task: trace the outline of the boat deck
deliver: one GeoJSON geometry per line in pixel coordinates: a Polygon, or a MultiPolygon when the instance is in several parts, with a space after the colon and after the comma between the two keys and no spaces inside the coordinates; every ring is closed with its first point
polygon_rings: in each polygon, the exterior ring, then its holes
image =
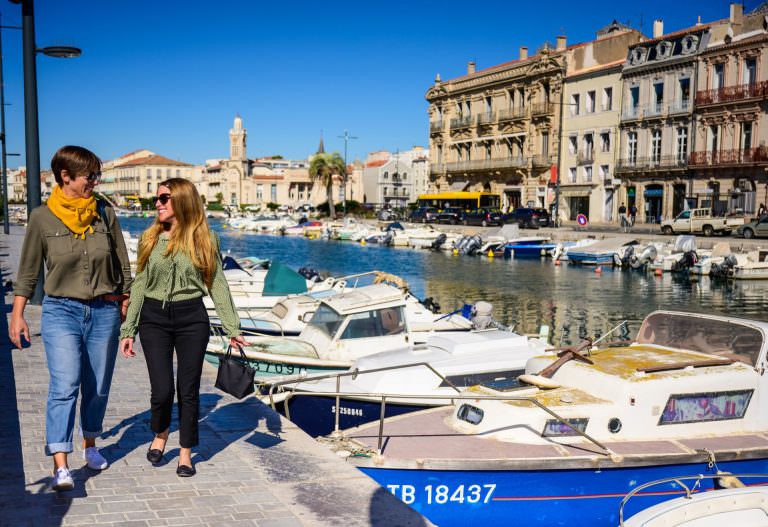
{"type": "Polygon", "coordinates": [[[603,442],[615,454],[613,458],[596,445],[585,440],[575,444],[561,444],[554,440],[548,445],[534,445],[499,441],[457,432],[445,423],[452,412],[452,407],[440,407],[385,420],[381,457],[373,455],[378,445],[378,421],[345,432],[346,437],[370,450],[370,464],[365,459],[355,458],[355,464],[394,468],[405,468],[417,466],[427,468],[450,468],[455,461],[470,462],[478,469],[511,468],[528,464],[535,459],[539,468],[574,468],[578,466],[609,467],[619,462],[623,465],[644,464],[651,458],[657,463],[675,463],[709,459],[705,449],[714,453],[718,461],[754,458],[768,453],[768,434],[749,434],[707,437],[681,440],[627,441],[603,442]]]}

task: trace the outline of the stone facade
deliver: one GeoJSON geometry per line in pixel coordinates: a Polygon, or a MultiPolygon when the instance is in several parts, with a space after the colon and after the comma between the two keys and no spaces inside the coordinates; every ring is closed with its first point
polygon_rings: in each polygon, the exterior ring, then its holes
{"type": "Polygon", "coordinates": [[[469,63],[467,75],[444,82],[438,77],[425,96],[429,103],[430,133],[431,184],[435,191],[466,190],[499,192],[504,208],[512,208],[522,205],[547,206],[553,201],[561,134],[561,117],[563,104],[563,86],[568,73],[612,63],[626,56],[627,47],[639,41],[642,35],[617,23],[599,31],[597,40],[567,47],[565,37],[558,37],[554,48],[546,44],[533,57],[528,57],[527,47],[521,48],[519,59],[476,72],[474,63],[469,63]]]}
{"type": "Polygon", "coordinates": [[[366,159],[363,171],[363,199],[368,203],[398,207],[404,207],[409,203],[416,201],[419,194],[426,192],[429,169],[429,152],[422,147],[416,146],[412,150],[393,153],[387,151],[373,152],[366,159]]]}
{"type": "Polygon", "coordinates": [[[102,166],[102,179],[98,187],[98,191],[117,203],[122,204],[140,198],[148,198],[155,195],[158,184],[164,180],[174,177],[178,177],[192,180],[195,169],[193,165],[161,156],[149,150],[143,149],[125,155],[115,159],[104,162],[102,166]]]}

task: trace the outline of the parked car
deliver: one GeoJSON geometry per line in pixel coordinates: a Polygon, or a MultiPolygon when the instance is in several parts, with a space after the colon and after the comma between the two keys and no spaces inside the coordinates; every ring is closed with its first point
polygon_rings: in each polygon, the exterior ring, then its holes
{"type": "Polygon", "coordinates": [[[727,236],[731,231],[739,226],[739,222],[743,223],[743,218],[736,218],[728,219],[724,217],[713,217],[709,208],[696,208],[682,211],[676,218],[670,220],[666,220],[661,223],[661,232],[666,235],[679,234],[690,234],[701,233],[705,236],[711,236],[716,233],[721,233],[727,236]]]}
{"type": "Polygon", "coordinates": [[[504,223],[504,219],[503,215],[500,211],[492,209],[478,209],[465,213],[463,219],[463,225],[480,225],[484,227],[491,225],[501,225],[504,223]]]}
{"type": "Polygon", "coordinates": [[[510,224],[517,224],[522,228],[530,228],[535,229],[543,226],[545,227],[550,225],[550,217],[546,209],[540,208],[529,208],[519,207],[504,215],[504,222],[510,224]]]}
{"type": "Polygon", "coordinates": [[[448,223],[454,225],[462,222],[464,217],[464,213],[463,209],[459,208],[447,208],[437,214],[437,223],[448,223]]]}
{"type": "Polygon", "coordinates": [[[429,223],[436,221],[438,213],[436,208],[432,207],[418,207],[409,213],[408,219],[410,222],[414,222],[429,223]]]}
{"type": "Polygon", "coordinates": [[[735,232],[736,236],[742,236],[745,238],[750,239],[756,237],[768,237],[768,215],[763,215],[763,216],[743,225],[737,227],[735,232]]]}

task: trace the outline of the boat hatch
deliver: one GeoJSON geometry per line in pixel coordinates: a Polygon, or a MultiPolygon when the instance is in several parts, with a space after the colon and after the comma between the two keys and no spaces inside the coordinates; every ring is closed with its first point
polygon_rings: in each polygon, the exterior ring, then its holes
{"type": "Polygon", "coordinates": [[[757,366],[764,340],[763,332],[752,326],[729,319],[723,319],[679,313],[659,312],[650,315],[645,319],[639,331],[637,341],[639,343],[648,344],[712,354],[743,362],[753,367],[757,366]]]}

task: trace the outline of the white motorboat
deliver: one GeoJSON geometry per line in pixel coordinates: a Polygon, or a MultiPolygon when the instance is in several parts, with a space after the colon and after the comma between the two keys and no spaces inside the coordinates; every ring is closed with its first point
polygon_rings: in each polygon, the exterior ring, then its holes
{"type": "Polygon", "coordinates": [[[712,251],[708,254],[700,254],[698,260],[690,270],[691,273],[702,276],[709,276],[713,265],[720,265],[724,262],[725,258],[732,254],[729,242],[719,242],[714,245],[712,251]]]}
{"type": "Polygon", "coordinates": [[[621,265],[621,261],[630,246],[634,246],[638,243],[635,238],[624,236],[618,236],[594,242],[594,243],[585,246],[568,250],[568,263],[588,265],[621,265]]]}
{"type": "Polygon", "coordinates": [[[261,398],[266,402],[276,403],[282,400],[281,411],[300,427],[313,436],[325,435],[334,430],[337,410],[339,428],[351,428],[379,418],[382,411],[381,398],[386,397],[385,415],[389,417],[444,404],[447,397],[459,393],[459,389],[480,383],[490,383],[496,386],[514,387],[518,385],[517,378],[524,370],[526,361],[534,355],[542,354],[549,345],[546,341],[535,337],[530,338],[505,330],[493,329],[460,333],[445,333],[432,335],[423,345],[369,355],[357,359],[348,372],[298,380],[277,378],[265,381],[268,396],[261,398]],[[430,394],[438,397],[429,400],[430,394]]]}
{"type": "Polygon", "coordinates": [[[741,280],[768,279],[768,250],[758,249],[747,253],[744,255],[736,255],[737,263],[732,270],[732,278],[741,280]]]}
{"type": "MultiPolygon", "coordinates": [[[[454,405],[415,412],[361,426],[323,440],[349,461],[438,526],[465,525],[468,517],[480,525],[506,525],[511,517],[521,525],[589,525],[593,527],[616,527],[621,498],[645,482],[694,474],[717,475],[719,470],[737,474],[768,474],[768,375],[768,323],[706,314],[659,311],[648,314],[633,342],[622,344],[567,346],[554,355],[539,355],[526,362],[526,374],[520,378],[528,387],[509,390],[490,384],[468,388],[460,395],[451,395],[454,405]]],[[[624,507],[627,517],[669,498],[686,494],[676,483],[670,483],[652,492],[640,492],[624,507]]],[[[700,490],[713,490],[712,480],[700,482],[700,490]]],[[[753,482],[768,483],[768,475],[753,482]]]]}
{"type": "Polygon", "coordinates": [[[430,248],[441,233],[442,232],[429,225],[425,225],[425,226],[407,229],[404,232],[408,239],[409,246],[419,249],[430,248]]]}

